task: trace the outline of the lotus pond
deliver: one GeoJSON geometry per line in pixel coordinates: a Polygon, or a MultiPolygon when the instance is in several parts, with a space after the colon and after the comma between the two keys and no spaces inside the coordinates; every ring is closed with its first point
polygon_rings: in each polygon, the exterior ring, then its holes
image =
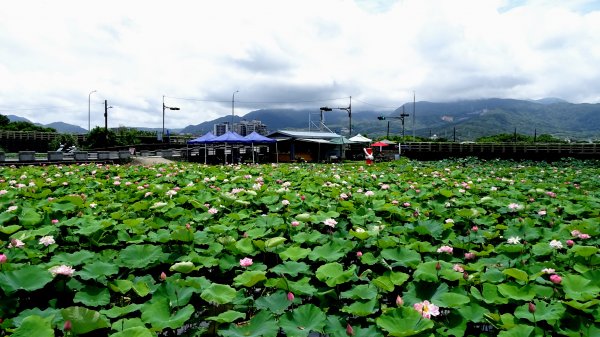
{"type": "Polygon", "coordinates": [[[567,161],[550,164],[466,159],[425,162],[402,160],[369,166],[359,163],[323,165],[206,166],[182,163],[155,166],[107,165],[0,167],[0,336],[278,336],[564,336],[600,336],[600,239],[600,168],[597,162],[567,161]]]}

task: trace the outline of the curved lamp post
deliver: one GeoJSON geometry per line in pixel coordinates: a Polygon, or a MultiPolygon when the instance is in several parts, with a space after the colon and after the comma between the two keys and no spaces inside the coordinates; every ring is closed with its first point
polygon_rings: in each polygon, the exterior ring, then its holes
{"type": "Polygon", "coordinates": [[[239,92],[239,90],[236,90],[232,95],[232,109],[231,126],[231,130],[229,131],[233,131],[234,115],[234,108],[235,98],[235,94],[239,92]]]}
{"type": "Polygon", "coordinates": [[[162,112],[162,131],[161,138],[164,143],[164,138],[165,120],[165,111],[166,109],[173,110],[180,110],[180,108],[178,107],[169,107],[165,105],[164,101],[165,95],[163,95],[162,112]]]}
{"type": "Polygon", "coordinates": [[[94,90],[90,92],[88,96],[88,134],[91,130],[91,94],[95,92],[97,92],[97,90],[94,90]]]}

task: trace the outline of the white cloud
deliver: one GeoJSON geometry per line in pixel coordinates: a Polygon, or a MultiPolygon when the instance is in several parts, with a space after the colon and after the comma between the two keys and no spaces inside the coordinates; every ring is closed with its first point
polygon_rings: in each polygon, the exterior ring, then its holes
{"type": "Polygon", "coordinates": [[[356,112],[373,107],[360,102],[392,107],[411,101],[414,90],[418,100],[440,101],[489,97],[526,98],[559,97],[575,102],[600,102],[596,89],[600,83],[600,9],[596,1],[570,1],[564,4],[553,1],[401,0],[396,1],[336,0],[279,1],[275,0],[169,1],[105,1],[100,2],[24,0],[5,3],[0,19],[0,113],[21,115],[37,122],[47,123],[59,120],[87,127],[88,94],[92,89],[92,125],[103,125],[103,99],[114,107],[109,113],[109,125],[162,126],[162,95],[167,105],[180,107],[181,111],[166,111],[166,127],[181,127],[230,114],[232,93],[236,90],[236,115],[256,109],[279,106],[294,107],[319,106],[319,103],[293,103],[338,98],[339,105],[346,105],[348,95],[358,99],[352,104],[356,112]],[[288,102],[283,104],[255,102],[288,102]]]}

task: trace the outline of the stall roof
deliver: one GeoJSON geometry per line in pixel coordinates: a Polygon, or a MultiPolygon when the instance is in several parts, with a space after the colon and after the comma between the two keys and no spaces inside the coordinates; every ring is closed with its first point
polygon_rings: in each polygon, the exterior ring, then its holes
{"type": "Polygon", "coordinates": [[[304,131],[282,130],[278,130],[268,135],[269,138],[286,138],[301,139],[299,138],[306,139],[322,139],[326,140],[327,139],[338,138],[342,136],[336,133],[328,132],[322,132],[304,131]]]}

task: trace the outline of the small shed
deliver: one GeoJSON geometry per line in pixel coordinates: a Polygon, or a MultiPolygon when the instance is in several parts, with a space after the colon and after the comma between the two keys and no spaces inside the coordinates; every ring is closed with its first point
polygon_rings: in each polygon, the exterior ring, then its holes
{"type": "Polygon", "coordinates": [[[276,144],[277,148],[274,152],[278,152],[278,156],[277,161],[284,162],[295,162],[299,161],[314,162],[330,161],[332,157],[340,158],[341,156],[339,143],[331,142],[343,136],[332,132],[294,131],[296,130],[278,130],[268,135],[269,138],[278,140],[276,144]]]}

